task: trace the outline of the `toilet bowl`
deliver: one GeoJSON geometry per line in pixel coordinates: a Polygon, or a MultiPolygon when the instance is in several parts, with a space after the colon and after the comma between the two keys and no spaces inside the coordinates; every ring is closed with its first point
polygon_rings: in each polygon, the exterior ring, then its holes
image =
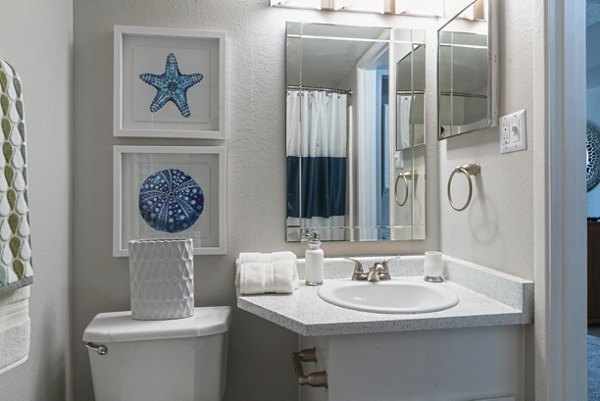
{"type": "Polygon", "coordinates": [[[83,340],[87,345],[92,373],[95,401],[215,401],[222,400],[225,387],[227,351],[227,335],[231,319],[231,311],[229,307],[196,307],[193,316],[185,319],[160,321],[139,321],[131,319],[131,312],[116,312],[99,314],[90,323],[84,331],[83,340]]]}

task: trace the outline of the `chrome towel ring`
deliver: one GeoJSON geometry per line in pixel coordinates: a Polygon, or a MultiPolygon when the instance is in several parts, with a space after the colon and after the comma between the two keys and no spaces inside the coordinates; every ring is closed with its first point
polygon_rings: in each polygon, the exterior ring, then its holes
{"type": "Polygon", "coordinates": [[[447,194],[449,202],[452,208],[457,211],[462,211],[466,209],[469,205],[472,199],[473,186],[471,176],[475,176],[479,174],[481,170],[479,163],[473,163],[471,164],[467,164],[462,166],[458,166],[454,169],[449,178],[447,188],[447,194]],[[468,195],[467,200],[462,207],[457,207],[452,199],[451,190],[452,181],[454,177],[457,173],[461,173],[465,175],[467,179],[468,183],[468,195]]]}
{"type": "Polygon", "coordinates": [[[405,172],[398,175],[395,181],[394,192],[394,196],[396,204],[400,207],[403,207],[407,202],[409,194],[409,185],[408,180],[414,178],[415,181],[418,177],[418,174],[415,172],[405,172]],[[398,194],[398,184],[401,178],[404,182],[405,190],[404,198],[401,203],[398,194]]]}

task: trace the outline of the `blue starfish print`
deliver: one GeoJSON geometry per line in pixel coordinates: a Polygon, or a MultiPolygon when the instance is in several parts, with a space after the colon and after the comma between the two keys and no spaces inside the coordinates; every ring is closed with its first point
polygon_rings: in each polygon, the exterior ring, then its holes
{"type": "Polygon", "coordinates": [[[203,80],[203,75],[199,73],[187,74],[181,74],[176,57],[174,53],[169,53],[166,60],[165,71],[162,75],[147,73],[142,73],[139,77],[141,80],[157,89],[157,93],[150,106],[150,111],[153,113],[159,111],[168,101],[172,101],[176,105],[182,116],[186,118],[190,116],[190,112],[187,101],[187,89],[203,80]]]}

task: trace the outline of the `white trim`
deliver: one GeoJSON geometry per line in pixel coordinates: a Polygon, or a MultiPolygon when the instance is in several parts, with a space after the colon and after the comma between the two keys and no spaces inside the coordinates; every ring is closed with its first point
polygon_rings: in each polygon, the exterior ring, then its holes
{"type": "Polygon", "coordinates": [[[498,125],[499,119],[499,62],[498,56],[499,48],[498,44],[499,42],[498,17],[499,8],[496,0],[487,0],[488,40],[488,83],[489,81],[488,93],[489,98],[488,105],[489,126],[493,127],[498,125]]]}
{"type": "MultiPolygon", "coordinates": [[[[355,183],[357,182],[355,161],[357,156],[355,152],[356,147],[355,143],[356,139],[354,121],[354,105],[349,105],[347,109],[347,120],[348,134],[347,147],[348,151],[347,158],[347,177],[348,192],[349,196],[347,198],[347,221],[346,223],[348,227],[355,227],[355,216],[356,192],[355,183]]],[[[357,239],[355,230],[350,228],[347,240],[353,241],[357,239]]]]}
{"type": "Polygon", "coordinates": [[[536,188],[534,201],[535,295],[535,399],[541,401],[576,401],[587,400],[587,358],[586,335],[587,328],[586,243],[585,126],[585,1],[548,0],[537,5],[534,68],[534,105],[535,144],[534,177],[536,188]],[[539,72],[544,72],[542,81],[539,72]]]}
{"type": "Polygon", "coordinates": [[[218,161],[219,169],[218,173],[219,191],[219,202],[218,217],[219,235],[218,246],[208,247],[198,247],[195,243],[193,251],[194,255],[208,255],[225,254],[227,249],[226,244],[226,218],[225,211],[227,203],[226,198],[226,150],[225,146],[113,146],[113,256],[118,257],[128,256],[128,249],[121,248],[122,238],[122,227],[123,217],[121,193],[122,179],[122,155],[130,153],[171,154],[214,154],[218,155],[218,161]]]}
{"type": "Polygon", "coordinates": [[[377,206],[372,198],[376,191],[376,182],[371,178],[376,176],[375,171],[376,167],[372,157],[375,153],[375,117],[377,113],[372,112],[376,105],[376,71],[372,69],[373,65],[389,50],[389,46],[385,46],[384,43],[375,43],[361,58],[356,65],[357,89],[354,97],[356,102],[357,140],[357,173],[358,189],[357,210],[358,240],[363,240],[371,238],[377,238],[378,232],[377,227],[377,206]]]}
{"type": "Polygon", "coordinates": [[[222,32],[201,31],[197,30],[126,26],[114,25],[114,65],[113,122],[114,136],[121,137],[158,137],[181,138],[210,139],[225,139],[225,117],[226,113],[225,100],[225,73],[226,53],[225,42],[226,34],[222,32]],[[148,129],[127,128],[123,127],[123,40],[124,36],[155,37],[214,39],[218,40],[219,46],[219,51],[218,126],[218,130],[174,129],[161,127],[148,129]]]}
{"type": "Polygon", "coordinates": [[[375,176],[374,170],[375,166],[370,155],[374,155],[374,140],[372,140],[375,136],[373,132],[374,122],[373,113],[369,112],[369,108],[376,104],[373,85],[375,72],[357,67],[357,88],[355,97],[357,114],[357,169],[357,188],[358,192],[357,205],[357,221],[359,229],[358,232],[358,240],[376,237],[377,233],[375,227],[376,205],[370,200],[375,191],[375,182],[370,178],[375,176]]]}

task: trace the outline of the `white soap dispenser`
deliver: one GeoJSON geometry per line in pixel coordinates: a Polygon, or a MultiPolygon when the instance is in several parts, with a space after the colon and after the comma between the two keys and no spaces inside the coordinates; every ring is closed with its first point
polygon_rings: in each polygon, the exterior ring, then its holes
{"type": "Polygon", "coordinates": [[[306,250],[305,255],[305,284],[313,286],[320,285],[323,283],[324,273],[324,251],[320,248],[321,242],[317,230],[312,230],[310,234],[309,244],[309,249],[306,250]]]}

